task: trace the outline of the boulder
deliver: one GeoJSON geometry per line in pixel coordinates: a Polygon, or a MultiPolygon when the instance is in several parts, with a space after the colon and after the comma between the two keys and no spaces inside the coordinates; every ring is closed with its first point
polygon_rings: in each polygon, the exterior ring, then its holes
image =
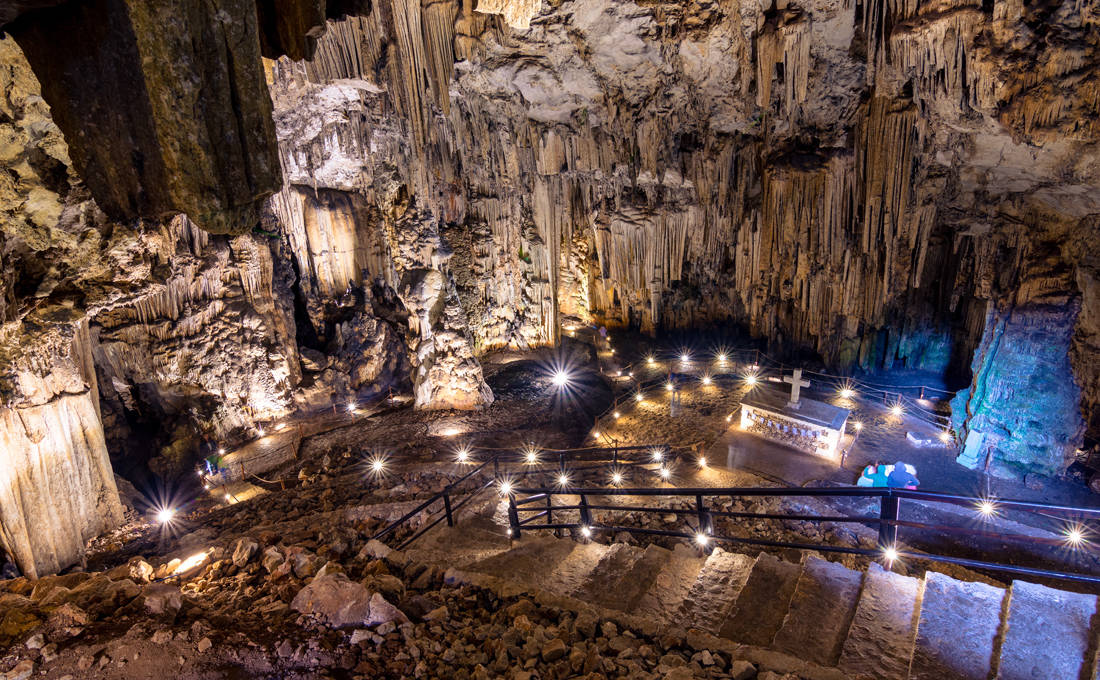
{"type": "Polygon", "coordinates": [[[372,593],[364,586],[348,579],[345,575],[333,573],[315,578],[296,595],[291,604],[291,608],[300,613],[315,617],[333,627],[372,626],[389,621],[404,623],[409,621],[402,612],[391,604],[379,593],[372,593]]]}
{"type": "Polygon", "coordinates": [[[145,609],[153,615],[174,615],[182,608],[182,592],[176,587],[161,583],[157,583],[146,587],[143,594],[143,604],[145,609]]]}
{"type": "Polygon", "coordinates": [[[19,663],[11,670],[4,674],[3,680],[26,680],[31,677],[34,671],[34,665],[32,661],[28,660],[24,660],[19,663]]]}
{"type": "Polygon", "coordinates": [[[258,553],[260,546],[257,541],[249,537],[243,537],[237,541],[233,554],[232,559],[233,564],[239,568],[243,567],[258,553]]]}
{"type": "Polygon", "coordinates": [[[272,546],[265,550],[261,559],[261,563],[264,569],[269,573],[274,572],[278,567],[284,563],[285,557],[276,547],[272,546]]]}

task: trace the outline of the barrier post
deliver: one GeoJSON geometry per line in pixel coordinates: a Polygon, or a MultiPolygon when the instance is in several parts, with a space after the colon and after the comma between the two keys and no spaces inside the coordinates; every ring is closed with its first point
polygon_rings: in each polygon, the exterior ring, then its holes
{"type": "Polygon", "coordinates": [[[899,519],[900,499],[889,491],[881,497],[880,510],[879,541],[881,547],[895,547],[897,542],[898,528],[895,522],[899,519]]]}
{"type": "Polygon", "coordinates": [[[445,493],[443,497],[446,519],[448,527],[453,527],[454,523],[451,503],[449,495],[445,493]]]}
{"type": "Polygon", "coordinates": [[[515,501],[515,495],[510,493],[508,496],[508,501],[509,505],[508,509],[509,523],[511,531],[511,536],[514,540],[520,538],[520,526],[518,516],[518,510],[515,501]]]}

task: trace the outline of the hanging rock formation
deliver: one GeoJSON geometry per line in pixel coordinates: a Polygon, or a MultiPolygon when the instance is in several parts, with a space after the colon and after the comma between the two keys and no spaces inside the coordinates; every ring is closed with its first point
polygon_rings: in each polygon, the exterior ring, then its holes
{"type": "MultiPolygon", "coordinates": [[[[1098,54],[1096,8],[1062,3],[1027,8],[1007,3],[957,5],[690,3],[521,2],[435,3],[383,0],[368,15],[331,23],[310,62],[279,61],[271,73],[282,157],[290,181],[363,192],[369,205],[381,206],[374,184],[395,169],[427,222],[438,220],[455,253],[450,266],[478,348],[555,343],[561,314],[656,330],[732,319],[781,349],[812,348],[835,367],[912,368],[967,377],[976,348],[989,341],[988,315],[1013,303],[1020,286],[1053,286],[1082,302],[1081,319],[1094,319],[1096,303],[1073,278],[1087,249],[1054,253],[1067,276],[1028,280],[1048,255],[1033,235],[1037,228],[1064,240],[1095,238],[1100,200],[1095,129],[1075,122],[1097,106],[1093,91],[1098,54]],[[1040,15],[1065,24],[1041,37],[1031,28],[1040,15]],[[1058,94],[1024,73],[1043,72],[1058,94]]],[[[1075,362],[1055,367],[1060,381],[1086,388],[1079,405],[1070,392],[1049,395],[1064,411],[1057,422],[1031,419],[1014,423],[1005,464],[1024,474],[1022,441],[1049,426],[1062,459],[1081,444],[1081,414],[1098,426],[1093,390],[1098,369],[1079,320],[1050,329],[1052,344],[1069,344],[1075,362]]]]}

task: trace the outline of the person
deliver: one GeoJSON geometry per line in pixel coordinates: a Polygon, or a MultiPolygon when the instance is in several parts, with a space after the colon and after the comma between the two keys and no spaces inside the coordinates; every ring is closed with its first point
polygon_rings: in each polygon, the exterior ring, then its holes
{"type": "Polygon", "coordinates": [[[911,472],[909,467],[904,462],[898,461],[887,478],[887,486],[894,488],[916,489],[919,485],[919,481],[915,475],[911,472]]]}
{"type": "Polygon", "coordinates": [[[887,486],[888,477],[885,470],[886,466],[875,463],[867,466],[864,470],[860,478],[857,482],[858,486],[878,488],[887,486]]]}

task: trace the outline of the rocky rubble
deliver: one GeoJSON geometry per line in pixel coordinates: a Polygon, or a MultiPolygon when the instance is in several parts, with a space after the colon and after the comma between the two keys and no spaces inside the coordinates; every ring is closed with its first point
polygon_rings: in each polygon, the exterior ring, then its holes
{"type": "Polygon", "coordinates": [[[0,582],[0,642],[9,647],[0,664],[9,679],[30,672],[78,676],[93,671],[101,678],[139,677],[154,658],[172,662],[177,677],[199,677],[211,671],[247,673],[250,677],[354,677],[544,678],[584,676],[590,678],[768,678],[747,661],[733,658],[680,631],[643,631],[621,626],[590,611],[572,612],[519,595],[503,595],[475,586],[445,584],[442,571],[415,562],[375,541],[324,558],[288,536],[266,532],[211,551],[209,561],[196,573],[178,578],[171,576],[172,561],[155,567],[139,557],[109,571],[0,582]]]}

